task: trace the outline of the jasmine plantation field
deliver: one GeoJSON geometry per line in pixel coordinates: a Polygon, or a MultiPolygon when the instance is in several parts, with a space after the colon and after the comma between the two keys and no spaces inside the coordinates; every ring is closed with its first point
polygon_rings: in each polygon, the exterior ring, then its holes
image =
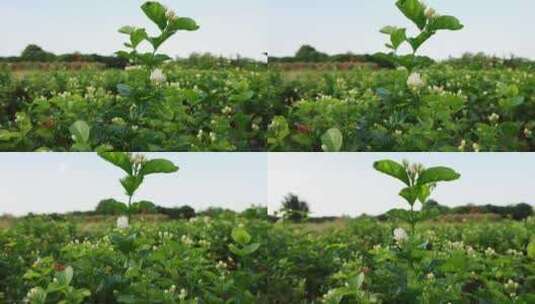
{"type": "Polygon", "coordinates": [[[178,34],[196,35],[203,26],[192,18],[178,16],[172,8],[153,1],[143,3],[139,15],[147,17],[150,27],[127,25],[118,29],[117,39],[124,38],[124,46],[112,56],[70,54],[57,56],[34,45],[28,46],[19,57],[7,58],[0,70],[0,149],[6,151],[461,151],[533,151],[535,147],[533,132],[535,111],[535,64],[531,60],[513,57],[501,58],[479,54],[438,61],[420,54],[422,48],[447,32],[457,33],[466,30],[462,19],[441,13],[417,0],[399,0],[390,9],[406,19],[404,26],[386,25],[377,34],[386,37],[385,51],[365,55],[346,54],[329,56],[309,46],[302,47],[294,57],[282,58],[270,56],[267,63],[259,59],[233,58],[194,54],[189,59],[172,58],[161,51],[178,34]]]}

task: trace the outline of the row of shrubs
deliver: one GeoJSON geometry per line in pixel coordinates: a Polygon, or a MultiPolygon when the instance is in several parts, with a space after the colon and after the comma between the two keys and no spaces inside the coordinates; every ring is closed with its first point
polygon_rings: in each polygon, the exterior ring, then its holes
{"type": "MultiPolygon", "coordinates": [[[[72,67],[68,64],[80,63],[93,64],[107,68],[123,69],[129,64],[128,60],[114,56],[106,56],[95,54],[89,54],[73,53],[56,55],[54,53],[43,50],[40,46],[34,45],[28,45],[19,56],[0,57],[0,63],[7,64],[15,70],[28,69],[43,69],[43,66],[47,67],[51,66],[66,67],[72,67]]],[[[239,55],[235,58],[228,58],[207,53],[194,53],[186,58],[177,58],[175,62],[187,68],[207,69],[231,67],[250,68],[252,69],[261,67],[265,67],[265,63],[260,62],[253,59],[241,57],[239,55]]]]}
{"type": "MultiPolygon", "coordinates": [[[[393,68],[392,62],[386,59],[383,54],[356,54],[350,53],[330,55],[319,51],[309,45],[303,45],[293,56],[281,57],[269,57],[269,63],[278,64],[313,63],[332,63],[330,64],[352,62],[371,63],[384,68],[393,68]]],[[[535,69],[535,61],[524,58],[511,56],[510,58],[503,58],[482,53],[466,53],[458,58],[452,58],[442,61],[442,63],[461,68],[481,69],[490,68],[535,69]]],[[[430,58],[425,56],[419,56],[418,58],[425,66],[436,62],[430,58]]]]}

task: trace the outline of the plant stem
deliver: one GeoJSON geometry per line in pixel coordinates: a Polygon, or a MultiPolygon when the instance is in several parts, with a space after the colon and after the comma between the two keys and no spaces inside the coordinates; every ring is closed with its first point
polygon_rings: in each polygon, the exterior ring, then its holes
{"type": "Polygon", "coordinates": [[[130,224],[131,220],[131,216],[132,214],[131,207],[131,203],[133,195],[131,195],[130,197],[129,195],[128,208],[128,221],[130,224]]]}

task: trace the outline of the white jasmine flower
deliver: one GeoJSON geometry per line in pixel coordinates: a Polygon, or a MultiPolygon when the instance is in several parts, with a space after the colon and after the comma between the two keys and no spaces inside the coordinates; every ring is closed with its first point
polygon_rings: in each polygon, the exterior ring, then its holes
{"type": "Polygon", "coordinates": [[[217,140],[217,136],[214,132],[210,132],[209,135],[211,141],[214,142],[217,140]]]}
{"type": "Polygon", "coordinates": [[[152,82],[156,84],[161,84],[165,82],[167,80],[165,75],[161,69],[157,69],[153,70],[150,76],[151,83],[152,82]]]}
{"type": "Polygon", "coordinates": [[[426,11],[425,14],[428,19],[430,19],[436,16],[437,16],[437,14],[435,10],[433,8],[429,7],[426,11]]]}
{"type": "Polygon", "coordinates": [[[481,147],[480,146],[478,143],[474,143],[473,146],[472,145],[474,151],[476,152],[480,152],[481,147]]]}
{"type": "Polygon", "coordinates": [[[128,221],[128,217],[124,216],[122,216],[117,219],[117,228],[121,229],[125,229],[128,228],[129,224],[128,221]]]}
{"type": "Polygon", "coordinates": [[[526,128],[524,130],[524,135],[527,137],[531,137],[532,135],[532,131],[530,129],[526,128]]]}
{"type": "Polygon", "coordinates": [[[406,231],[402,228],[396,228],[393,233],[394,237],[394,239],[398,242],[402,242],[408,239],[408,235],[406,231]]]}
{"type": "Polygon", "coordinates": [[[232,108],[228,106],[227,105],[224,109],[223,107],[222,113],[225,115],[227,115],[231,113],[232,112],[232,108]]]}
{"type": "Polygon", "coordinates": [[[464,150],[466,146],[466,140],[463,139],[458,147],[459,152],[460,151],[464,151],[464,150]]]}
{"type": "Polygon", "coordinates": [[[424,86],[425,86],[425,81],[424,81],[419,73],[414,72],[408,77],[407,84],[411,89],[418,89],[424,86]]]}
{"type": "Polygon", "coordinates": [[[498,114],[494,113],[492,113],[488,118],[491,123],[493,123],[497,122],[500,118],[500,116],[498,114]]]}
{"type": "Polygon", "coordinates": [[[174,10],[170,9],[168,9],[166,13],[166,18],[171,21],[176,19],[176,14],[174,10]]]}

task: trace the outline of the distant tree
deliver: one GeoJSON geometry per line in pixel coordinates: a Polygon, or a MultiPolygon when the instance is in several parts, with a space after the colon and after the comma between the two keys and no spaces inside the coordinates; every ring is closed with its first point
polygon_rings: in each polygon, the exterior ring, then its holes
{"type": "Polygon", "coordinates": [[[187,206],[169,208],[165,207],[157,206],[157,213],[166,215],[171,219],[190,219],[195,217],[196,213],[195,209],[191,207],[186,205],[187,206]]]}
{"type": "Polygon", "coordinates": [[[132,212],[135,214],[153,214],[157,213],[157,208],[155,204],[149,201],[140,201],[132,204],[132,212]]]}
{"type": "Polygon", "coordinates": [[[521,203],[513,207],[512,214],[513,219],[518,220],[523,220],[533,215],[534,214],[533,207],[530,205],[525,203],[521,203]]]}
{"type": "Polygon", "coordinates": [[[282,203],[282,207],[280,211],[282,214],[284,219],[296,222],[300,222],[304,220],[308,217],[310,210],[308,203],[305,201],[300,200],[298,196],[290,192],[284,199],[282,203]]]}
{"type": "Polygon", "coordinates": [[[95,210],[96,214],[103,215],[117,215],[126,214],[127,212],[127,208],[126,204],[117,201],[113,199],[108,199],[100,201],[95,210]]]}
{"type": "Polygon", "coordinates": [[[30,44],[25,48],[21,54],[21,58],[23,61],[40,62],[45,62],[54,61],[55,57],[56,56],[52,53],[44,51],[41,47],[34,44],[30,44]]]}
{"type": "Polygon", "coordinates": [[[268,211],[267,207],[263,206],[259,206],[253,205],[242,212],[242,216],[249,219],[268,219],[268,211]]]}
{"type": "Polygon", "coordinates": [[[441,205],[435,200],[431,199],[430,199],[423,205],[422,210],[436,209],[440,211],[441,215],[442,214],[449,213],[447,212],[451,209],[449,207],[441,205]]]}
{"type": "Polygon", "coordinates": [[[327,54],[319,52],[313,47],[309,45],[304,45],[299,48],[300,49],[296,52],[295,57],[298,61],[307,62],[320,62],[328,60],[329,56],[327,54]]]}

